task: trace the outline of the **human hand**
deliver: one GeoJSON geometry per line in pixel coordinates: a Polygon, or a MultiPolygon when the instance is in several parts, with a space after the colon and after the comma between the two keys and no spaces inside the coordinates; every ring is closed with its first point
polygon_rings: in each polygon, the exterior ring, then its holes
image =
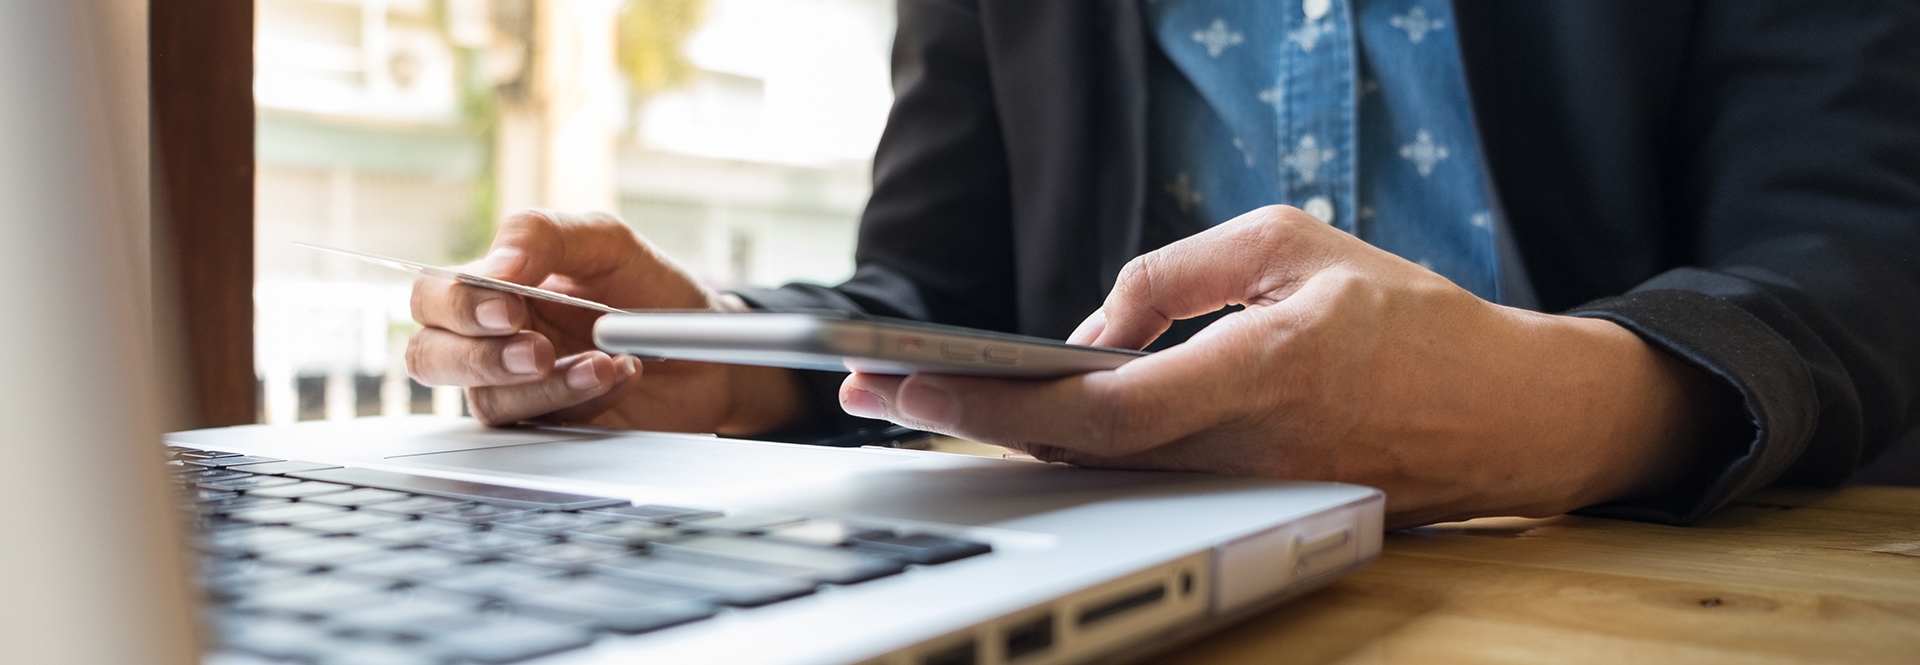
{"type": "MultiPolygon", "coordinates": [[[[408,341],[408,372],[423,384],[466,387],[470,412],[485,424],[498,425],[533,419],[674,431],[750,433],[776,428],[800,412],[797,383],[785,370],[671,361],[643,364],[629,355],[616,358],[594,348],[591,329],[601,313],[429,277],[416,281],[412,296],[412,316],[425,326],[408,341]]],[[[747,310],[738,298],[707,289],[615,217],[602,213],[572,214],[532,209],[509,217],[500,224],[488,255],[466,268],[475,273],[626,308],[747,310]]]]}
{"type": "Polygon", "coordinates": [[[1112,370],[1041,382],[920,374],[905,378],[855,373],[844,384],[839,398],[848,413],[1026,451],[1042,459],[1097,467],[1182,470],[1367,484],[1385,490],[1390,527],[1495,514],[1538,516],[1654,491],[1677,479],[1690,441],[1703,378],[1611,322],[1528,312],[1487,303],[1437,275],[1290,208],[1273,205],[1129,262],[1106,301],[1068,340],[1075,343],[1141,349],[1172,323],[1237,303],[1246,309],[1226,315],[1184,343],[1112,370]]]}

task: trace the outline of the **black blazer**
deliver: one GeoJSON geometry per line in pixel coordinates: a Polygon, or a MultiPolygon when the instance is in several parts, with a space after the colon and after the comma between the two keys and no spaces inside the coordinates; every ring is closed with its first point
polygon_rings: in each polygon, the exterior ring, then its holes
{"type": "MultiPolygon", "coordinates": [[[[1656,499],[1605,507],[1609,514],[1671,522],[1690,522],[1740,493],[1777,481],[1834,485],[1920,421],[1920,4],[1896,0],[1456,0],[1456,22],[1487,160],[1543,308],[1611,320],[1722,380],[1744,403],[1749,426],[1719,444],[1696,476],[1656,499]]],[[[1144,228],[1147,38],[1136,0],[900,0],[893,58],[896,101],[875,158],[873,194],[862,220],[855,277],[836,287],[797,285],[741,293],[758,306],[842,309],[1059,338],[1099,305],[1125,261],[1153,248],[1144,228]]],[[[837,375],[809,379],[820,409],[814,428],[857,426],[834,405],[837,375]]]]}

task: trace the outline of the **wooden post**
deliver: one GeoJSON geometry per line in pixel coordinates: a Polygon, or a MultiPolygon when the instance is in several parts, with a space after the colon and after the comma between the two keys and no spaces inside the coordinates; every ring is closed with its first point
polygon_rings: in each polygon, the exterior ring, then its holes
{"type": "Polygon", "coordinates": [[[256,419],[253,338],[254,141],[253,70],[253,2],[229,0],[152,0],[149,5],[150,82],[152,94],[153,217],[156,278],[171,279],[172,300],[159,306],[177,308],[171,319],[180,325],[189,390],[187,410],[191,428],[253,423],[256,419]]]}

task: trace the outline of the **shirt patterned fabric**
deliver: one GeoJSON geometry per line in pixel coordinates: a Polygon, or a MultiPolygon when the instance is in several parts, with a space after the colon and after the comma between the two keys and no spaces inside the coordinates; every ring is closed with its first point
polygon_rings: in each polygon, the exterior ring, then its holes
{"type": "Polygon", "coordinates": [[[1448,0],[1301,0],[1274,2],[1235,0],[1143,0],[1147,24],[1160,51],[1149,60],[1149,218],[1180,235],[1204,229],[1266,204],[1286,203],[1444,276],[1486,300],[1503,301],[1503,236],[1479,145],[1448,0]]]}

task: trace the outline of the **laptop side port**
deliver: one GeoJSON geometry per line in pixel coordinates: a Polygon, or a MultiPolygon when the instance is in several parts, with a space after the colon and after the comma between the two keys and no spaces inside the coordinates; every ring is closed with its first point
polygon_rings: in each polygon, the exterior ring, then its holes
{"type": "Polygon", "coordinates": [[[1050,613],[1036,618],[1009,626],[1004,633],[1004,659],[1011,662],[1049,649],[1054,644],[1054,615],[1050,613]]]}
{"type": "Polygon", "coordinates": [[[1104,602],[1088,606],[1081,611],[1077,619],[1078,625],[1085,627],[1153,605],[1163,600],[1167,594],[1167,588],[1165,582],[1159,582],[1150,587],[1120,596],[1104,602]]]}
{"type": "Polygon", "coordinates": [[[921,665],[976,665],[978,661],[978,650],[976,642],[972,638],[963,642],[940,648],[926,654],[920,660],[921,665]]]}
{"type": "Polygon", "coordinates": [[[1212,550],[1202,550],[1036,604],[1006,612],[971,627],[922,640],[862,665],[1058,665],[1105,662],[1129,649],[1173,636],[1182,628],[1205,618],[1212,594],[1212,550]]]}

